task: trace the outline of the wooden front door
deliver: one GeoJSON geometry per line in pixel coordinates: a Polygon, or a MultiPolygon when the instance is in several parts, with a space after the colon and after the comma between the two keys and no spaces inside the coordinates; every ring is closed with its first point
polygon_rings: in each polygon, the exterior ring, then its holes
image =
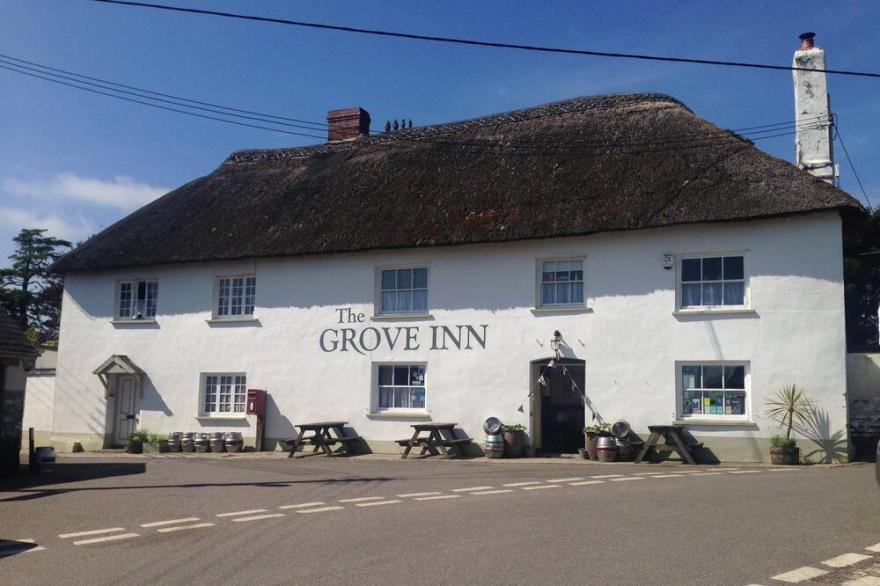
{"type": "Polygon", "coordinates": [[[117,378],[115,394],[115,422],[114,443],[121,446],[127,442],[129,436],[135,431],[137,426],[136,395],[136,382],[134,377],[130,376],[121,375],[117,378]]]}

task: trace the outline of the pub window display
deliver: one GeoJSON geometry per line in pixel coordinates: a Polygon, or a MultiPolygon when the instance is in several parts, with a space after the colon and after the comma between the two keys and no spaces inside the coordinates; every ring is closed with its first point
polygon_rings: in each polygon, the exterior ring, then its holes
{"type": "Polygon", "coordinates": [[[742,364],[711,364],[697,365],[681,365],[682,409],[681,413],[683,417],[705,416],[714,417],[737,416],[746,416],[746,366],[742,364]]]}

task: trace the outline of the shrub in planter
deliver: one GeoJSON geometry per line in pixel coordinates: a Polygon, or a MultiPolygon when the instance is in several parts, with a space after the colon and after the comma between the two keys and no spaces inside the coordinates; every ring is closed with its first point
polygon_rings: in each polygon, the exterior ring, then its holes
{"type": "Polygon", "coordinates": [[[522,457],[525,450],[527,439],[524,426],[520,424],[503,425],[504,452],[504,456],[508,458],[517,458],[522,457]]]}
{"type": "Polygon", "coordinates": [[[591,426],[587,426],[583,429],[586,439],[586,452],[590,460],[598,460],[598,439],[602,436],[610,436],[610,424],[602,422],[591,426]]]}
{"type": "Polygon", "coordinates": [[[143,443],[148,439],[148,434],[146,430],[138,430],[129,435],[125,450],[126,453],[135,454],[139,454],[143,452],[143,443]]]}
{"type": "Polygon", "coordinates": [[[168,440],[160,437],[154,434],[150,434],[146,439],[146,440],[143,444],[143,453],[164,453],[169,451],[168,440]]]}
{"type": "Polygon", "coordinates": [[[778,390],[774,396],[766,402],[766,415],[786,429],[785,437],[777,436],[771,438],[770,454],[772,464],[797,464],[799,460],[799,450],[792,435],[792,430],[795,423],[802,425],[808,423],[814,411],[814,406],[803,390],[793,384],[778,390]]]}
{"type": "Polygon", "coordinates": [[[797,464],[799,461],[799,449],[796,445],[796,439],[789,439],[779,436],[773,436],[771,439],[771,445],[770,449],[771,463],[775,465],[786,465],[797,464]]]}

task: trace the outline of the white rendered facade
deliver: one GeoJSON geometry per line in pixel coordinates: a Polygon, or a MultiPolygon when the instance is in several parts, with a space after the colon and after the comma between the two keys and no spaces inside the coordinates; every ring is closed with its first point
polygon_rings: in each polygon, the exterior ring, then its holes
{"type": "MultiPolygon", "coordinates": [[[[345,419],[375,451],[397,451],[392,441],[410,435],[410,424],[426,421],[454,421],[475,440],[482,441],[482,422],[490,416],[525,425],[535,436],[533,362],[552,357],[549,341],[556,329],[563,335],[563,356],[585,361],[586,395],[604,420],[626,419],[644,437],[648,425],[686,421],[688,430],[721,460],[757,461],[767,459],[768,438],[779,430],[763,417],[765,399],[780,387],[794,383],[805,388],[827,417],[827,426],[816,431],[817,439],[846,436],[846,369],[841,222],[838,212],[822,212],[784,218],[683,226],[547,240],[227,262],[186,264],[66,275],[55,396],[53,439],[60,450],[79,440],[88,449],[111,444],[115,414],[113,377],[108,392],[93,371],[112,355],[125,355],[145,373],[136,392],[137,425],[153,432],[237,430],[252,439],[255,419],[235,411],[205,414],[205,377],[245,375],[247,387],[269,392],[266,431],[269,447],[295,434],[295,423],[345,419]],[[742,306],[681,309],[682,258],[742,256],[744,267],[742,306]],[[744,413],[683,414],[681,365],[743,365],[745,373],[744,413]],[[414,312],[377,316],[382,269],[427,267],[427,316],[414,312]],[[581,261],[585,303],[578,307],[540,308],[540,262],[557,259],[581,261]],[[379,366],[396,364],[424,366],[424,408],[380,410],[379,366]],[[113,323],[119,304],[119,282],[159,282],[155,320],[113,323]],[[219,278],[252,276],[257,280],[252,314],[217,320],[219,278]]],[[[802,454],[812,452],[811,443],[802,439],[802,454]]]]}

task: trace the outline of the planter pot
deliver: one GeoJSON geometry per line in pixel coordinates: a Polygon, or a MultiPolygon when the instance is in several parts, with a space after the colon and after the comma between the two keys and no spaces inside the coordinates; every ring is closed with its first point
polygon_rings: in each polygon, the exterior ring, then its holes
{"type": "Polygon", "coordinates": [[[585,460],[589,459],[587,453],[586,448],[578,448],[578,453],[579,457],[585,460]]]}
{"type": "Polygon", "coordinates": [[[168,442],[148,442],[143,444],[143,453],[165,453],[169,452],[169,447],[168,442]]]}
{"type": "Polygon", "coordinates": [[[143,441],[129,441],[126,446],[125,453],[134,454],[139,454],[143,453],[143,441]]]}
{"type": "Polygon", "coordinates": [[[770,447],[771,464],[776,465],[794,465],[799,463],[799,447],[770,447]]]}
{"type": "Polygon", "coordinates": [[[598,460],[598,453],[597,453],[599,434],[587,434],[586,451],[590,460],[598,460]]]}
{"type": "Polygon", "coordinates": [[[504,445],[504,456],[508,458],[519,458],[523,456],[526,443],[526,435],[524,430],[516,430],[514,431],[507,431],[503,433],[504,445]]]}

